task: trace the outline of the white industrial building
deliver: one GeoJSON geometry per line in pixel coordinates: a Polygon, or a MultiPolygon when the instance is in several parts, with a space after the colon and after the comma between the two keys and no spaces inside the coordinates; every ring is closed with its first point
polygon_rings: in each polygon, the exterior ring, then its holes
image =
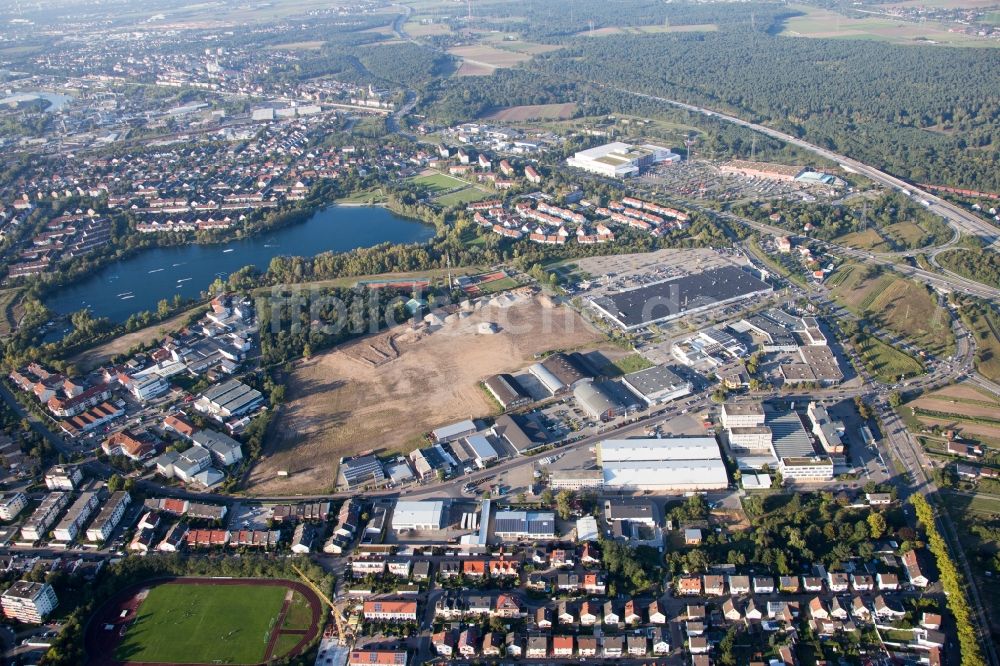
{"type": "Polygon", "coordinates": [[[465,440],[475,457],[476,465],[481,468],[485,468],[489,463],[497,461],[499,456],[496,450],[486,437],[482,435],[477,434],[468,436],[465,440]]]}
{"type": "Polygon", "coordinates": [[[826,456],[815,456],[813,457],[785,457],[781,459],[779,468],[782,474],[783,479],[805,482],[823,482],[832,480],[834,473],[834,464],[831,458],[826,456]]]}
{"type": "Polygon", "coordinates": [[[578,152],[566,161],[568,166],[579,168],[589,172],[613,178],[623,178],[637,175],[644,168],[656,163],[680,161],[680,157],[669,149],[651,144],[636,146],[620,142],[613,142],[578,152]]]}
{"type": "Polygon", "coordinates": [[[444,501],[419,501],[401,500],[396,503],[392,519],[392,528],[397,531],[412,530],[428,531],[441,529],[443,521],[444,501]]]}
{"type": "Polygon", "coordinates": [[[435,443],[445,443],[460,439],[469,435],[476,433],[478,429],[472,420],[466,420],[436,429],[431,433],[435,443]]]}
{"type": "Polygon", "coordinates": [[[555,513],[550,511],[515,511],[505,510],[496,512],[494,520],[494,532],[498,537],[510,539],[555,538],[555,513]]]}
{"type": "Polygon", "coordinates": [[[772,430],[766,426],[739,426],[728,429],[729,445],[734,453],[741,453],[745,452],[770,454],[772,450],[772,430]]]}
{"type": "Polygon", "coordinates": [[[603,484],[606,489],[621,490],[648,490],[664,492],[677,492],[728,488],[729,480],[718,444],[713,437],[681,437],[677,438],[659,438],[607,440],[599,444],[598,459],[603,469],[603,484]]]}

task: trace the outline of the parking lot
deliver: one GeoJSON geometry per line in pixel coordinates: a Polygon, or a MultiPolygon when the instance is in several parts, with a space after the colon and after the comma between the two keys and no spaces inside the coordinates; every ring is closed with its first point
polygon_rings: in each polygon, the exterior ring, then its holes
{"type": "Polygon", "coordinates": [[[718,168],[722,161],[697,159],[656,166],[640,179],[644,185],[668,194],[691,199],[729,202],[742,200],[775,199],[813,201],[820,199],[830,199],[838,195],[837,190],[821,185],[724,173],[718,168]]]}

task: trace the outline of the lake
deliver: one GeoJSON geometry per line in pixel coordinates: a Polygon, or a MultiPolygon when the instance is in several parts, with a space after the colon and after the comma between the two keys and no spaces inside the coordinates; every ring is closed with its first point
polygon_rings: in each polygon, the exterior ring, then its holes
{"type": "Polygon", "coordinates": [[[122,322],[135,312],[146,310],[155,311],[160,299],[172,299],[175,294],[195,298],[218,277],[224,277],[248,264],[265,270],[274,256],[312,256],[326,251],[343,252],[387,242],[398,244],[426,242],[436,234],[433,226],[399,216],[382,207],[350,207],[334,206],[319,211],[305,222],[245,239],[212,245],[191,245],[145,250],[127,259],[110,264],[86,279],[52,293],[44,302],[49,309],[60,314],[68,314],[89,306],[92,315],[122,322]]]}
{"type": "Polygon", "coordinates": [[[70,96],[56,93],[36,92],[20,92],[4,98],[0,100],[0,105],[13,104],[15,105],[26,102],[30,102],[39,99],[46,99],[50,104],[45,111],[51,113],[59,111],[74,99],[70,96]]]}

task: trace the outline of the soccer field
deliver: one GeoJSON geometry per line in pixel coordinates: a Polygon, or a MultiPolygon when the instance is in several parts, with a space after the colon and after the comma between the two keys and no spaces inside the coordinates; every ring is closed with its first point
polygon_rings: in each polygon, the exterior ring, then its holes
{"type": "Polygon", "coordinates": [[[166,583],[152,588],[140,606],[136,617],[115,653],[119,661],[155,663],[204,663],[253,664],[263,662],[268,642],[289,588],[281,586],[166,583]]]}

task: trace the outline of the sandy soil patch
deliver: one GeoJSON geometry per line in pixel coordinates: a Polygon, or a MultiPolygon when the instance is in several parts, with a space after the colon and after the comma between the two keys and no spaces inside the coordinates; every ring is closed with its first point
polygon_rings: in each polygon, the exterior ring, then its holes
{"type": "Polygon", "coordinates": [[[263,461],[252,471],[249,484],[251,493],[324,491],[333,487],[339,458],[368,450],[409,451],[421,444],[420,436],[439,426],[463,419],[491,414],[494,406],[477,384],[490,374],[521,369],[533,361],[534,355],[554,349],[587,348],[613,350],[600,333],[567,307],[547,308],[531,297],[509,307],[487,306],[430,333],[403,326],[354,341],[302,363],[294,372],[288,384],[289,400],[279,418],[263,461]],[[501,331],[492,335],[478,334],[479,323],[498,323],[501,331]],[[278,478],[279,470],[288,470],[288,477],[278,478]]]}
{"type": "Polygon", "coordinates": [[[928,397],[921,397],[913,403],[917,407],[928,410],[969,417],[998,418],[1000,411],[996,406],[970,404],[943,397],[936,399],[928,397]]]}
{"type": "Polygon", "coordinates": [[[954,399],[983,402],[993,402],[989,395],[973,386],[961,384],[957,384],[937,390],[925,397],[930,398],[954,399]]]}

